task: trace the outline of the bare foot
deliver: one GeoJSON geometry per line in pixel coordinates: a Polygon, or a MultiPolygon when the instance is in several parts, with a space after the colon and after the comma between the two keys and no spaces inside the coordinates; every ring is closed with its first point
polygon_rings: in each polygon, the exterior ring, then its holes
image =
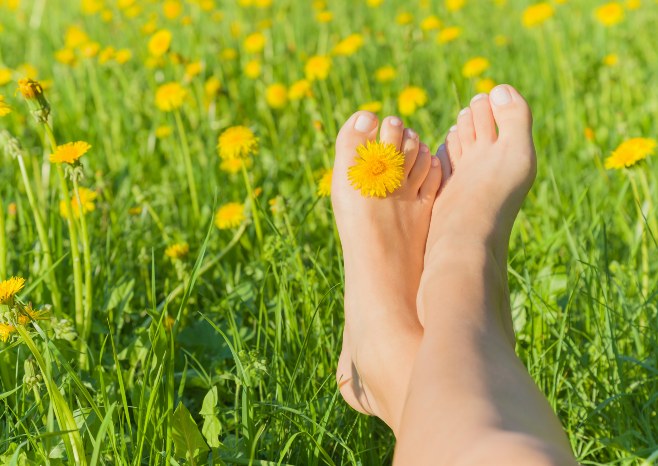
{"type": "Polygon", "coordinates": [[[380,141],[393,144],[405,154],[404,177],[401,187],[385,198],[366,198],[348,182],[348,168],[355,164],[357,146],[377,138],[378,120],[371,112],[359,111],[347,120],[337,138],[332,190],[332,203],[343,250],[345,269],[345,326],[342,350],[337,371],[337,380],[344,399],[356,410],[381,417],[396,433],[401,414],[411,369],[422,332],[416,313],[416,298],[422,270],[432,207],[441,183],[442,171],[439,159],[431,156],[427,146],[419,142],[418,135],[405,127],[398,117],[388,117],[383,120],[380,132],[380,141]]]}
{"type": "MultiPolygon", "coordinates": [[[[446,146],[453,172],[441,196],[435,201],[426,251],[425,264],[429,263],[440,250],[456,251],[467,251],[476,244],[486,248],[500,267],[501,280],[507,290],[507,277],[506,268],[508,241],[514,221],[536,174],[536,159],[532,136],[532,119],[529,107],[520,94],[509,85],[501,85],[492,90],[491,95],[483,94],[476,95],[469,106],[459,113],[456,125],[452,127],[446,139],[446,146]]],[[[506,315],[501,318],[507,331],[513,340],[511,316],[506,315]]],[[[419,320],[424,323],[423,306],[419,305],[419,320]]]]}

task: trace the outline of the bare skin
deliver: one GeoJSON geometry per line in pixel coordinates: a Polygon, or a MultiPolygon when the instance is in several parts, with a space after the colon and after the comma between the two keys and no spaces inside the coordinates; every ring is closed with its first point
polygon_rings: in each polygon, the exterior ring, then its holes
{"type": "Polygon", "coordinates": [[[362,111],[356,113],[344,124],[337,138],[332,190],[332,203],[343,250],[345,269],[345,326],[343,344],[337,372],[337,380],[344,399],[356,410],[381,417],[395,432],[398,426],[414,356],[422,334],[416,311],[416,297],[421,276],[432,207],[441,183],[442,171],[440,161],[431,155],[428,147],[420,142],[417,134],[403,126],[398,117],[385,117],[379,131],[381,141],[393,144],[405,154],[405,176],[401,187],[386,198],[365,198],[350,185],[347,176],[348,168],[354,164],[357,146],[378,137],[378,121],[374,114],[362,111]]]}

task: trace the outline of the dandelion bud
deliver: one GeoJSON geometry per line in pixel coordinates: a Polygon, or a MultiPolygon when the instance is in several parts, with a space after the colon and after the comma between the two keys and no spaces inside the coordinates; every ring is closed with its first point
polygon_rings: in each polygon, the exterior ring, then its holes
{"type": "Polygon", "coordinates": [[[31,111],[38,123],[46,123],[50,113],[50,106],[43,92],[43,89],[40,83],[29,78],[23,78],[18,81],[18,90],[27,101],[31,111]]]}
{"type": "Polygon", "coordinates": [[[21,147],[19,140],[13,137],[8,131],[2,130],[0,133],[0,146],[4,148],[6,154],[14,158],[22,156],[21,147]]]}

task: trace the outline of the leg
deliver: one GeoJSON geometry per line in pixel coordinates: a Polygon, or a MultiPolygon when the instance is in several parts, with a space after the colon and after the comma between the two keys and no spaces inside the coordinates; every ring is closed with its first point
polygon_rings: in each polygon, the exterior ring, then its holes
{"type": "Polygon", "coordinates": [[[510,86],[498,86],[490,95],[476,95],[469,108],[460,112],[456,129],[448,138],[448,145],[455,170],[450,181],[435,202],[417,305],[424,332],[412,373],[398,438],[395,461],[399,465],[575,465],[565,434],[557,418],[515,354],[506,273],[507,247],[512,225],[535,175],[536,163],[531,134],[531,117],[526,102],[510,86]]]}

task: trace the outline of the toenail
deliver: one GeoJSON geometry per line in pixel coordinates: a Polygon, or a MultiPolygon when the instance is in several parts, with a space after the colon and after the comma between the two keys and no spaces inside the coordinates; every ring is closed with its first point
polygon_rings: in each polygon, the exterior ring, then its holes
{"type": "Polygon", "coordinates": [[[457,131],[457,127],[458,126],[454,125],[450,127],[449,132],[453,132],[457,131]]]}
{"type": "Polygon", "coordinates": [[[408,128],[406,129],[407,133],[407,137],[410,138],[415,139],[417,138],[417,134],[412,130],[408,128]]]}
{"type": "Polygon", "coordinates": [[[505,105],[511,102],[512,97],[509,91],[506,86],[497,86],[491,91],[490,96],[492,101],[495,105],[500,106],[505,105]]]}
{"type": "Polygon", "coordinates": [[[376,121],[375,117],[369,113],[366,113],[359,115],[356,121],[354,127],[357,131],[365,133],[370,131],[374,128],[376,121]]]}
{"type": "Polygon", "coordinates": [[[470,107],[469,109],[468,107],[463,109],[459,112],[459,116],[462,116],[468,114],[470,111],[470,107]]]}
{"type": "Polygon", "coordinates": [[[484,93],[480,93],[482,94],[478,94],[472,98],[471,103],[484,99],[488,97],[488,95],[484,93]]]}
{"type": "Polygon", "coordinates": [[[420,152],[425,153],[429,153],[429,147],[424,144],[422,144],[420,148],[420,152]]]}
{"type": "Polygon", "coordinates": [[[432,157],[431,160],[431,166],[434,167],[438,167],[440,163],[439,159],[436,157],[432,157]]]}
{"type": "Polygon", "coordinates": [[[399,118],[395,117],[391,117],[389,120],[389,124],[393,126],[397,127],[402,125],[402,121],[399,118]]]}

